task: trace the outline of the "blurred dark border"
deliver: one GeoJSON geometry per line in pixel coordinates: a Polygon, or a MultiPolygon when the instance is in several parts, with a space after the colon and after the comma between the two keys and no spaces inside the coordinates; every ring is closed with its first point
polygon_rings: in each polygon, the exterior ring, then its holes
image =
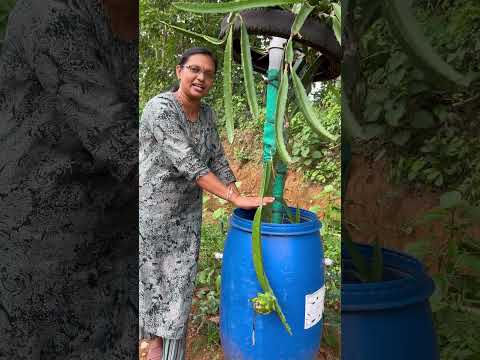
{"type": "Polygon", "coordinates": [[[64,1],[4,0],[0,6],[0,173],[0,359],[138,359],[138,0],[113,1],[107,0],[64,1]]]}
{"type": "MultiPolygon", "coordinates": [[[[349,304],[351,273],[347,268],[352,262],[349,239],[354,242],[395,250],[414,257],[419,260],[436,287],[426,303],[431,312],[440,359],[480,359],[480,342],[477,335],[480,328],[480,173],[479,140],[480,100],[479,96],[480,52],[480,3],[472,0],[448,1],[435,0],[397,1],[378,1],[351,0],[342,2],[343,27],[342,102],[342,243],[344,255],[342,303],[349,304]]],[[[357,327],[357,335],[352,335],[346,312],[342,312],[342,359],[349,360],[352,349],[345,349],[357,340],[356,359],[380,359],[379,352],[368,348],[367,340],[368,325],[357,327]]],[[[375,341],[379,343],[391,341],[389,359],[400,359],[395,347],[403,341],[402,337],[387,340],[398,324],[385,322],[385,327],[375,341]]],[[[411,341],[408,359],[425,359],[411,341]]],[[[368,265],[381,267],[386,263],[366,258],[368,265]]],[[[416,330],[405,330],[405,339],[416,330]]]]}

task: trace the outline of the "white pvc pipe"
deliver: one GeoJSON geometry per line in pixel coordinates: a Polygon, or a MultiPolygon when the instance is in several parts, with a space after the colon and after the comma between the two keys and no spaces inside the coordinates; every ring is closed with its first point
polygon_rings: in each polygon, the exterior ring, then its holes
{"type": "Polygon", "coordinates": [[[277,37],[273,37],[271,40],[270,45],[268,50],[269,52],[269,69],[281,69],[282,62],[284,54],[284,50],[283,49],[284,45],[287,41],[286,39],[277,37]]]}

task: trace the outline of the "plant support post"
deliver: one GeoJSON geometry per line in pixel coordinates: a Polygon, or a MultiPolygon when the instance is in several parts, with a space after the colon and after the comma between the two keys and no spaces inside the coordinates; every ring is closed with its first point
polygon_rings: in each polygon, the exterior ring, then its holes
{"type": "MultiPolygon", "coordinates": [[[[266,117],[264,128],[264,152],[263,154],[264,166],[268,166],[267,163],[272,160],[276,148],[275,143],[275,114],[278,91],[279,79],[284,53],[284,45],[287,40],[279,37],[273,37],[270,43],[269,52],[269,66],[267,74],[268,79],[267,92],[266,117]]],[[[275,170],[275,177],[273,187],[272,196],[276,198],[272,206],[272,223],[281,223],[282,221],[284,184],[287,168],[281,161],[274,162],[275,170]]]]}

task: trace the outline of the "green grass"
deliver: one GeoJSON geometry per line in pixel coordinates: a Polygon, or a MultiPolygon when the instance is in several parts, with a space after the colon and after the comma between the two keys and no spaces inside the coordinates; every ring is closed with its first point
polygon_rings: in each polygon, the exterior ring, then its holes
{"type": "Polygon", "coordinates": [[[205,221],[202,225],[201,238],[201,242],[199,260],[199,272],[207,268],[215,266],[220,262],[213,257],[216,252],[223,253],[224,242],[226,237],[226,233],[222,230],[220,225],[216,223],[205,223],[205,221]]]}

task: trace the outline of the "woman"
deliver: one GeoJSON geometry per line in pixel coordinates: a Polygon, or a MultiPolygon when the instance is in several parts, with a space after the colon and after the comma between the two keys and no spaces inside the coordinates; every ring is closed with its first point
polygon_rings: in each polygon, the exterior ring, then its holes
{"type": "MultiPolygon", "coordinates": [[[[262,199],[258,197],[242,197],[235,186],[235,178],[228,164],[215,127],[215,117],[210,107],[201,102],[213,85],[217,66],[216,57],[206,48],[192,48],[185,52],[176,68],[179,85],[175,91],[161,94],[150,100],[145,107],[140,127],[140,206],[139,277],[140,337],[145,338],[155,338],[150,344],[147,359],[154,360],[184,359],[186,327],[192,299],[199,252],[202,209],[202,189],[212,193],[240,208],[251,209],[258,207],[262,199]]],[[[262,200],[265,205],[274,201],[272,197],[267,197],[262,200]]]]}

